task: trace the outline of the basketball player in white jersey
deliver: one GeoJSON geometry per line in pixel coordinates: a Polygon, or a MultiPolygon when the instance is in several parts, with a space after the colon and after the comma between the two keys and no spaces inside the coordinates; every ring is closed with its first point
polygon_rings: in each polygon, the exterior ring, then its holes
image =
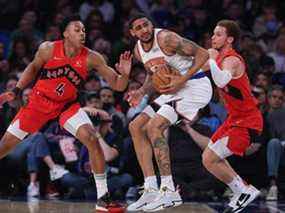
{"type": "Polygon", "coordinates": [[[128,211],[156,211],[182,204],[182,200],[179,194],[175,189],[171,173],[171,169],[168,144],[166,139],[163,134],[168,127],[176,123],[180,116],[192,121],[200,109],[207,105],[211,98],[212,94],[212,89],[210,81],[200,69],[203,64],[208,60],[208,52],[204,49],[193,42],[181,37],[175,33],[167,30],[154,28],[152,23],[147,17],[142,14],[138,14],[130,20],[130,34],[138,40],[135,47],[134,52],[136,58],[143,63],[148,73],[147,79],[142,87],[138,90],[131,93],[129,99],[131,105],[138,104],[143,96],[146,95],[151,88],[151,74],[158,66],[169,66],[179,71],[181,75],[173,76],[168,75],[171,81],[168,85],[162,87],[160,96],[154,100],[154,104],[147,106],[142,113],[131,122],[129,126],[138,160],[144,175],[144,192],[138,201],[128,206],[128,211]],[[161,179],[161,184],[159,190],[153,166],[152,157],[153,151],[157,162],[161,179]]]}

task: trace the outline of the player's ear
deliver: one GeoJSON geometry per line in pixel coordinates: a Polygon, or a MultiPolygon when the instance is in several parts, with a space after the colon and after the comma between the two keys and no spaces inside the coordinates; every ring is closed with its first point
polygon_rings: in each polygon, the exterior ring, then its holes
{"type": "Polygon", "coordinates": [[[231,44],[234,42],[234,38],[231,36],[227,38],[229,44],[230,42],[231,44]]]}
{"type": "Polygon", "coordinates": [[[131,35],[134,37],[135,37],[135,33],[133,29],[131,27],[129,30],[131,35]]]}

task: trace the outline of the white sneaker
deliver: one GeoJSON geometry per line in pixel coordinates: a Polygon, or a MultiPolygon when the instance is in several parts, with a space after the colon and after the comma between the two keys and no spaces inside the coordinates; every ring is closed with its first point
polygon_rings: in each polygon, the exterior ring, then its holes
{"type": "Polygon", "coordinates": [[[255,187],[251,185],[249,186],[248,186],[247,190],[243,192],[235,194],[234,195],[231,200],[228,206],[223,213],[231,213],[233,212],[237,213],[241,211],[250,203],[256,198],[257,198],[260,193],[260,191],[255,188],[255,187]]]}
{"type": "Polygon", "coordinates": [[[30,183],[27,189],[27,196],[30,197],[34,197],[39,196],[39,187],[38,182],[34,183],[30,183]]]}
{"type": "Polygon", "coordinates": [[[268,201],[271,201],[278,200],[278,189],[276,185],[272,185],[274,186],[271,186],[266,197],[267,202],[268,201]]]}
{"type": "Polygon", "coordinates": [[[57,165],[55,165],[55,167],[49,171],[50,175],[51,182],[52,181],[59,179],[65,175],[65,174],[69,172],[69,171],[65,169],[61,166],[57,165]]]}
{"type": "Polygon", "coordinates": [[[180,195],[178,191],[173,191],[167,188],[168,187],[163,187],[159,192],[159,196],[152,202],[143,207],[143,210],[147,212],[152,212],[162,210],[164,209],[178,206],[182,204],[182,200],[180,195]]]}
{"type": "Polygon", "coordinates": [[[143,210],[144,205],[145,206],[157,198],[160,194],[158,190],[151,188],[149,189],[144,189],[143,194],[141,196],[138,200],[127,207],[127,211],[139,211],[143,210]]]}

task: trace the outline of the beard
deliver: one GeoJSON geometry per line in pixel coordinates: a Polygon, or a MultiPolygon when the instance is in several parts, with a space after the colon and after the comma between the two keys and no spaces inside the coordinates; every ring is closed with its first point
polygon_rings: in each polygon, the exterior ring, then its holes
{"type": "Polygon", "coordinates": [[[153,42],[154,36],[154,30],[153,30],[149,39],[145,40],[139,39],[137,36],[137,39],[141,41],[141,42],[146,44],[151,43],[153,42]]]}

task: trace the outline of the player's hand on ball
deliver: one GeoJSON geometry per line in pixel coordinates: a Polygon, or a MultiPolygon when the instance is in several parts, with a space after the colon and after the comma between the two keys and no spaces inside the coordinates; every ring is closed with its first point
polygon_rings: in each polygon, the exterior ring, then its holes
{"type": "Polygon", "coordinates": [[[219,52],[215,49],[212,48],[208,49],[208,51],[210,59],[212,59],[216,60],[217,56],[218,58],[219,52]]]}
{"type": "Polygon", "coordinates": [[[132,60],[133,55],[132,55],[130,51],[125,51],[124,53],[120,55],[120,57],[119,64],[118,62],[115,66],[117,71],[122,75],[129,76],[131,70],[132,60]]]}
{"type": "Polygon", "coordinates": [[[128,93],[127,98],[126,98],[128,102],[131,107],[136,107],[141,101],[144,95],[144,94],[140,89],[138,90],[133,90],[128,93]]]}
{"type": "Polygon", "coordinates": [[[165,94],[165,93],[169,94],[170,93],[174,93],[178,91],[179,90],[184,87],[185,83],[188,80],[183,76],[177,75],[173,75],[165,74],[166,77],[170,78],[170,83],[164,86],[161,86],[160,88],[160,92],[165,94]]]}

